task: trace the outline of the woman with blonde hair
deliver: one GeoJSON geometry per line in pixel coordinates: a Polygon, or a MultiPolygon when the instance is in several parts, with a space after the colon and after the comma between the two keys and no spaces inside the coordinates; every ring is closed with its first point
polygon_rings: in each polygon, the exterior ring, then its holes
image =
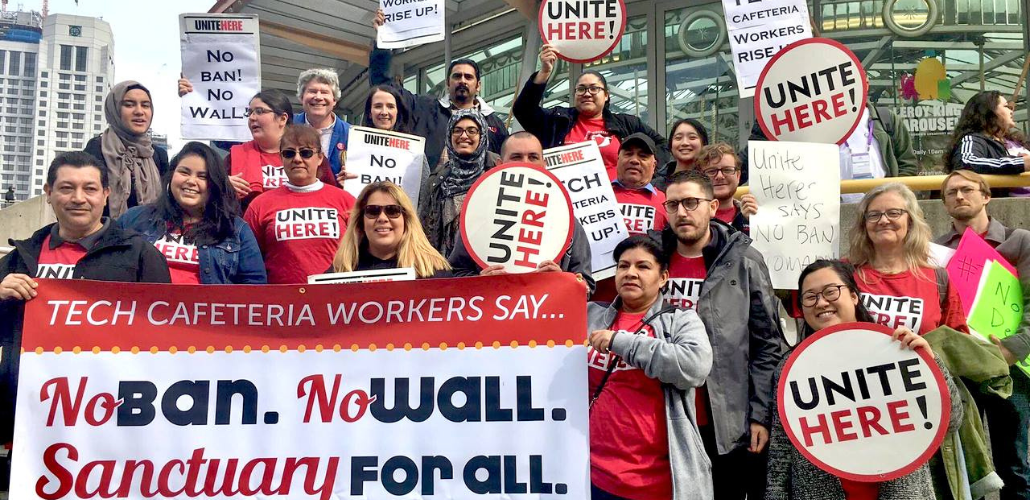
{"type": "Polygon", "coordinates": [[[892,328],[907,327],[922,335],[943,325],[962,331],[968,331],[963,311],[956,291],[949,285],[946,271],[931,265],[929,261],[930,228],[913,192],[902,183],[887,183],[870,190],[860,202],[850,237],[849,261],[856,267],[855,277],[864,304],[877,322],[892,328]]]}
{"type": "Polygon", "coordinates": [[[392,182],[385,181],[369,184],[360,193],[352,210],[347,229],[342,239],[333,263],[333,272],[344,272],[405,267],[412,267],[419,278],[451,277],[451,268],[447,261],[429,242],[413,205],[402,189],[392,182]]]}

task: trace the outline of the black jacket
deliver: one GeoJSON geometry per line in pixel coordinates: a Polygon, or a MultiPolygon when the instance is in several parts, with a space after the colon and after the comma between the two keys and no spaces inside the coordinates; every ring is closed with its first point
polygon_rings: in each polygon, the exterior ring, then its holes
{"type": "MultiPolygon", "coordinates": [[[[369,67],[369,78],[370,86],[383,85],[390,85],[400,94],[414,122],[412,134],[426,138],[425,152],[430,167],[436,166],[449,138],[447,126],[452,114],[446,98],[442,99],[431,95],[416,95],[394,82],[389,73],[392,57],[392,51],[373,46],[370,56],[369,67]]],[[[477,97],[477,102],[489,128],[488,141],[488,150],[499,155],[501,145],[508,136],[508,132],[504,122],[492,108],[477,97]]]]}
{"type": "MultiPolygon", "coordinates": [[[[105,281],[126,282],[171,283],[167,262],[157,249],[134,232],[122,230],[114,224],[109,224],[104,233],[97,242],[76,265],[73,278],[105,281]]],[[[7,443],[12,439],[15,400],[24,306],[24,302],[20,300],[0,301],[0,381],[0,443],[7,443]]],[[[52,224],[39,230],[26,240],[9,240],[14,250],[0,261],[0,280],[13,273],[35,276],[40,253],[45,240],[51,231],[52,224]]]]}
{"type": "MultiPolygon", "coordinates": [[[[558,106],[545,109],[540,106],[547,84],[537,84],[533,81],[536,76],[535,72],[526,83],[513,104],[513,113],[525,130],[534,134],[541,142],[545,150],[564,144],[565,138],[574,126],[579,112],[576,108],[558,106]]],[[[621,139],[633,133],[642,132],[648,135],[659,149],[656,153],[658,165],[663,165],[670,159],[665,138],[638,118],[632,115],[611,112],[606,108],[602,115],[605,126],[609,133],[621,139]]]]}
{"type": "MultiPolygon", "coordinates": [[[[107,169],[106,160],[102,153],[101,140],[101,136],[99,135],[89,140],[84,148],[83,152],[90,154],[98,160],[101,167],[107,169]]],[[[169,168],[169,158],[166,150],[155,146],[153,159],[163,179],[169,168]]],[[[135,196],[134,189],[127,202],[126,210],[139,204],[135,196]]],[[[105,217],[109,215],[109,209],[105,206],[104,213],[105,217]]]]}
{"type": "Polygon", "coordinates": [[[979,132],[963,136],[951,151],[951,162],[949,170],[962,169],[968,169],[981,174],[1021,174],[1024,170],[1024,162],[1022,157],[1010,155],[1004,144],[979,132]]]}
{"type": "MultiPolygon", "coordinates": [[[[566,251],[557,263],[563,271],[581,275],[588,288],[588,296],[593,294],[596,288],[596,283],[592,276],[591,265],[592,256],[587,235],[581,224],[574,219],[574,229],[570,244],[566,251]]],[[[447,260],[451,265],[454,276],[459,277],[478,276],[482,269],[470,255],[463,241],[460,230],[456,235],[454,245],[447,260]]]]}

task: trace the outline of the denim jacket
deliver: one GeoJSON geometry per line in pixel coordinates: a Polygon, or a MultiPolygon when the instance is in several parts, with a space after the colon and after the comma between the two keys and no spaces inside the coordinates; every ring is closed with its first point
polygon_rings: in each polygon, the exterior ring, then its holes
{"type": "MultiPolygon", "coordinates": [[[[234,224],[234,235],[214,245],[199,245],[200,280],[202,284],[266,284],[267,278],[262,255],[251,229],[240,217],[236,217],[234,224]]],[[[116,221],[122,228],[136,231],[148,242],[153,243],[164,235],[165,222],[159,219],[154,205],[146,205],[132,208],[116,221]]]]}

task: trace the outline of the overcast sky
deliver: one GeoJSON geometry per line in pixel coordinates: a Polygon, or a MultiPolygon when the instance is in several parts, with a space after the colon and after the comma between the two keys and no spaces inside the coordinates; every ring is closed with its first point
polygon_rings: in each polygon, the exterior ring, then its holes
{"type": "MultiPolygon", "coordinates": [[[[179,139],[179,103],[176,84],[180,70],[180,57],[178,31],[178,14],[206,12],[215,4],[216,0],[79,0],[78,5],[72,0],[50,0],[49,9],[50,13],[62,13],[102,18],[111,25],[114,35],[115,81],[131,79],[138,80],[151,90],[155,113],[153,127],[155,133],[169,135],[170,154],[176,152],[183,142],[179,139]]],[[[9,0],[8,8],[15,11],[20,5],[23,10],[42,10],[42,0],[9,0]]]]}

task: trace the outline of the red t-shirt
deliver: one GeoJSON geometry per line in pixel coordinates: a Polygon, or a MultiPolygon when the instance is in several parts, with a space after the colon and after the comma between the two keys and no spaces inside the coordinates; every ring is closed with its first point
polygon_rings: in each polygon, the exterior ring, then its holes
{"type": "Polygon", "coordinates": [[[564,144],[570,144],[592,140],[597,143],[610,180],[615,180],[618,174],[616,169],[619,149],[621,142],[619,138],[609,133],[605,127],[603,118],[591,119],[579,118],[565,138],[564,144]]]}
{"type": "Polygon", "coordinates": [[[841,484],[845,494],[845,500],[877,500],[879,495],[879,489],[880,483],[876,482],[860,482],[849,480],[844,478],[840,478],[841,484]]]}
{"type": "Polygon", "coordinates": [[[629,235],[644,234],[651,229],[660,231],[666,226],[667,218],[664,206],[666,199],[665,194],[657,190],[650,191],[644,188],[638,189],[628,189],[617,183],[613,183],[612,185],[620,210],[626,223],[629,235]]]}
{"type": "Polygon", "coordinates": [[[732,224],[735,217],[736,217],[737,211],[736,205],[731,205],[731,207],[726,209],[718,209],[715,215],[716,218],[728,224],[732,224]]]}
{"type": "Polygon", "coordinates": [[[942,315],[935,271],[931,268],[921,268],[896,274],[882,274],[868,265],[862,265],[854,275],[860,289],[862,302],[873,316],[875,321],[892,329],[905,326],[922,335],[943,325],[968,333],[966,322],[958,295],[953,287],[949,287],[945,303],[946,311],[942,315]]]}
{"type": "Polygon", "coordinates": [[[230,164],[230,175],[241,175],[248,182],[253,192],[259,193],[283,186],[288,180],[283,168],[281,158],[278,153],[266,153],[259,148],[253,140],[241,145],[232,147],[229,158],[230,164]]]}
{"type": "Polygon", "coordinates": [[[78,243],[70,242],[65,242],[53,249],[50,248],[51,235],[47,235],[43,242],[37,265],[36,278],[67,279],[73,279],[74,272],[76,263],[87,254],[87,250],[78,243]]]}
{"type": "Polygon", "coordinates": [[[244,218],[255,234],[264,258],[270,284],[306,283],[308,275],[324,273],[331,265],[349,218],[349,212],[355,201],[354,197],[338,188],[322,184],[316,191],[295,191],[286,186],[269,191],[254,199],[247,211],[244,218]]]}
{"type": "MultiPolygon", "coordinates": [[[[685,257],[674,251],[670,259],[670,278],[663,292],[663,299],[665,304],[688,309],[695,310],[707,272],[703,257],[685,257]]],[[[710,411],[706,385],[696,388],[695,399],[697,422],[699,426],[709,425],[710,421],[709,417],[710,411]]]]}
{"type": "MultiPolygon", "coordinates": [[[[615,495],[631,499],[672,498],[672,484],[669,454],[664,392],[659,381],[647,376],[638,368],[626,364],[621,360],[609,378],[600,396],[591,408],[590,416],[591,482],[599,488],[615,495]]],[[[615,353],[601,353],[590,348],[588,354],[590,395],[594,395],[615,353]]],[[[646,326],[640,331],[645,314],[628,314],[619,312],[611,329],[621,335],[632,335],[638,333],[654,337],[654,331],[646,326]]]]}
{"type": "Polygon", "coordinates": [[[173,284],[200,284],[199,250],[195,244],[187,241],[180,233],[169,233],[154,242],[155,246],[165,257],[173,284]]]}

